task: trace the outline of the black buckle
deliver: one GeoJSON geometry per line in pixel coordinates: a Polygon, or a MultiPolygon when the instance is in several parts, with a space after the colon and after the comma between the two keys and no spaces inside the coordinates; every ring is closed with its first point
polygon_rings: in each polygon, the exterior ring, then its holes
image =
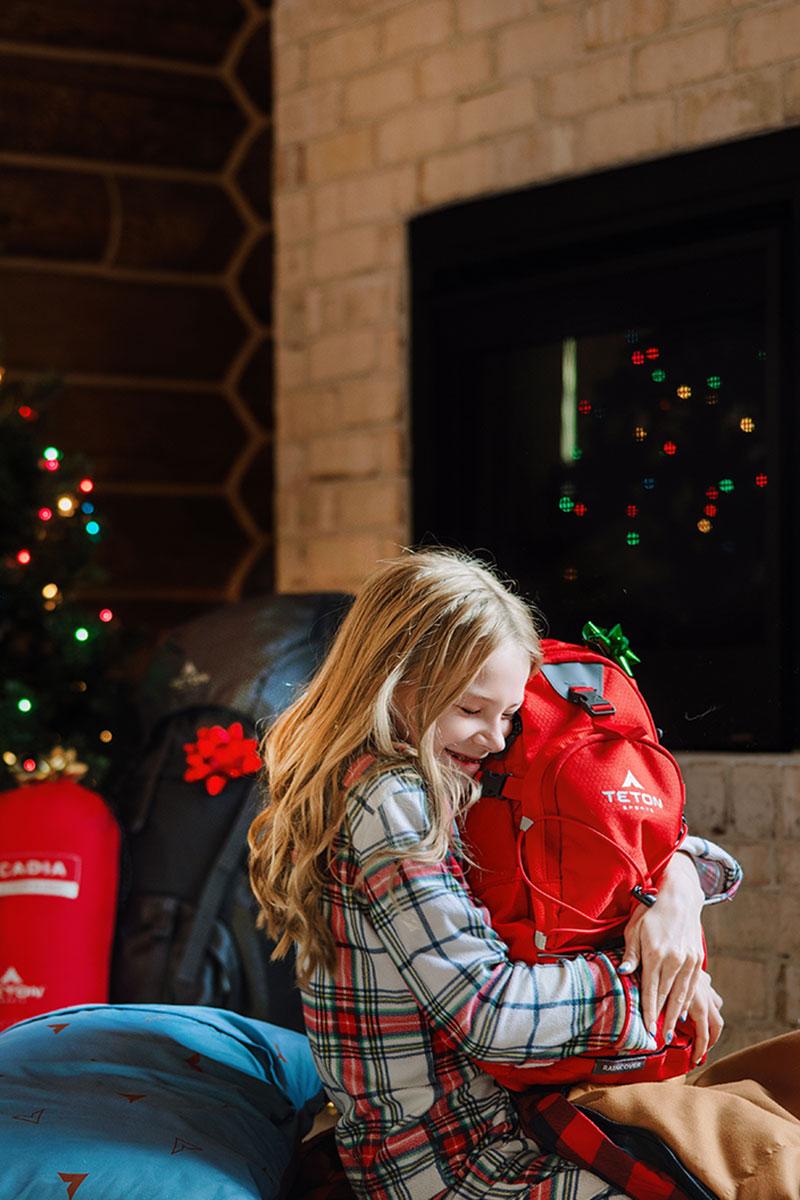
{"type": "Polygon", "coordinates": [[[595,689],[589,686],[571,686],[568,691],[567,699],[571,702],[579,705],[591,716],[613,716],[616,710],[614,705],[595,689]]]}
{"type": "Polygon", "coordinates": [[[511,777],[509,773],[502,773],[494,772],[488,769],[482,769],[480,776],[482,791],[482,795],[487,796],[496,796],[501,797],[507,780],[511,777]]]}
{"type": "Polygon", "coordinates": [[[653,888],[644,889],[641,885],[636,885],[632,890],[632,894],[637,901],[649,908],[655,905],[657,897],[657,890],[653,888]]]}

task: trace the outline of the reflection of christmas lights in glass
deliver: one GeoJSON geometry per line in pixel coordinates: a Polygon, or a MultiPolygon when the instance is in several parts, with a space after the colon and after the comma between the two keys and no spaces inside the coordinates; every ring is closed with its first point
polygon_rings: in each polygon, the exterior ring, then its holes
{"type": "Polygon", "coordinates": [[[38,513],[39,518],[43,521],[48,521],[52,518],[53,514],[51,508],[43,507],[38,513]]]}
{"type": "Polygon", "coordinates": [[[573,461],[577,461],[581,459],[583,451],[577,446],[572,449],[572,455],[573,461]]]}
{"type": "Polygon", "coordinates": [[[578,579],[578,570],[574,567],[567,567],[562,574],[565,581],[573,582],[578,579]]]}
{"type": "Polygon", "coordinates": [[[633,329],[629,329],[626,333],[626,341],[630,344],[634,344],[638,343],[639,337],[638,331],[633,329]]]}
{"type": "Polygon", "coordinates": [[[113,611],[107,608],[103,608],[99,613],[99,619],[105,623],[110,622],[113,618],[113,611]]]}
{"type": "Polygon", "coordinates": [[[706,395],[705,400],[706,404],[710,406],[715,406],[718,402],[718,397],[716,393],[710,393],[706,395]]]}
{"type": "Polygon", "coordinates": [[[768,478],[765,473],[761,473],[756,476],[755,480],[757,487],[763,488],[767,486],[768,478]]]}
{"type": "Polygon", "coordinates": [[[631,358],[632,362],[636,365],[642,365],[645,361],[645,354],[641,351],[637,350],[632,353],[631,358]]]}
{"type": "Polygon", "coordinates": [[[33,706],[32,701],[28,698],[23,697],[17,702],[17,707],[20,712],[27,713],[31,711],[33,706]]]}
{"type": "Polygon", "coordinates": [[[666,372],[662,369],[658,369],[654,370],[651,374],[652,380],[658,383],[663,382],[666,378],[666,372]]]}
{"type": "Polygon", "coordinates": [[[662,398],[659,402],[659,409],[662,411],[669,411],[671,407],[670,401],[666,398],[662,398]]]}
{"type": "Polygon", "coordinates": [[[704,507],[704,513],[706,517],[712,518],[717,515],[717,506],[713,504],[709,504],[704,507]]]}
{"type": "Polygon", "coordinates": [[[762,360],[766,359],[766,352],[763,350],[759,350],[757,353],[757,359],[762,360]]]}
{"type": "Polygon", "coordinates": [[[80,627],[75,630],[74,635],[76,640],[80,642],[85,642],[89,639],[89,634],[88,630],[84,627],[80,627]]]}
{"type": "Polygon", "coordinates": [[[655,347],[649,347],[645,353],[648,360],[654,360],[659,358],[659,349],[655,347]]]}
{"type": "Polygon", "coordinates": [[[734,489],[734,482],[729,478],[723,478],[719,484],[720,490],[724,493],[731,493],[734,489]]]}
{"type": "Polygon", "coordinates": [[[704,518],[697,522],[697,527],[700,532],[705,533],[709,533],[712,527],[711,523],[708,519],[704,518]]]}
{"type": "Polygon", "coordinates": [[[719,490],[713,485],[706,489],[705,496],[710,500],[716,500],[719,496],[719,490]]]}
{"type": "Polygon", "coordinates": [[[640,535],[635,532],[628,532],[626,536],[627,544],[631,546],[635,546],[639,544],[640,540],[640,535]]]}
{"type": "Polygon", "coordinates": [[[42,594],[45,599],[54,599],[58,593],[58,589],[57,585],[53,583],[49,583],[42,588],[42,594]]]}
{"type": "Polygon", "coordinates": [[[716,375],[712,375],[707,378],[707,384],[709,388],[716,389],[720,389],[722,381],[720,376],[716,375]]]}
{"type": "Polygon", "coordinates": [[[626,511],[626,515],[631,518],[635,518],[638,514],[638,506],[632,504],[627,506],[626,511]]]}
{"type": "Polygon", "coordinates": [[[578,516],[582,516],[586,514],[587,510],[587,506],[583,503],[579,503],[574,506],[574,513],[578,516]]]}
{"type": "Polygon", "coordinates": [[[587,414],[592,411],[592,406],[590,401],[585,399],[580,401],[578,405],[578,409],[579,413],[583,414],[587,414]]]}
{"type": "Polygon", "coordinates": [[[681,385],[676,389],[676,393],[679,398],[683,399],[687,399],[691,397],[692,393],[691,387],[685,385],[681,385]]]}
{"type": "Polygon", "coordinates": [[[559,502],[559,508],[566,513],[571,511],[574,507],[574,502],[569,496],[562,496],[559,502]]]}
{"type": "Polygon", "coordinates": [[[672,441],[668,441],[664,444],[663,449],[664,453],[670,456],[675,455],[677,448],[676,444],[672,441]]]}
{"type": "Polygon", "coordinates": [[[740,429],[746,433],[750,433],[754,431],[755,427],[755,423],[753,419],[749,417],[743,417],[740,422],[740,429]]]}
{"type": "Polygon", "coordinates": [[[26,549],[22,549],[17,553],[16,558],[17,562],[21,565],[28,565],[31,561],[31,553],[26,549]]]}
{"type": "Polygon", "coordinates": [[[645,477],[643,481],[643,485],[646,490],[653,490],[655,485],[655,481],[654,477],[645,477]]]}
{"type": "Polygon", "coordinates": [[[642,442],[646,439],[647,431],[643,427],[639,426],[634,429],[634,437],[637,442],[642,442]]]}

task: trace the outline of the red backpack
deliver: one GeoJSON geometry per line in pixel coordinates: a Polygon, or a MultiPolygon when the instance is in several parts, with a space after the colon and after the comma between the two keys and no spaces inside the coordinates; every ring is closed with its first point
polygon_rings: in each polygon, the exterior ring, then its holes
{"type": "MultiPolygon", "coordinates": [[[[472,865],[468,876],[475,897],[489,909],[493,926],[507,942],[511,958],[532,964],[609,949],[621,960],[622,935],[635,903],[654,904],[660,876],[685,834],[683,781],[676,761],[659,743],[652,716],[633,679],[616,663],[589,649],[548,639],[543,641],[544,665],[528,682],[523,705],[504,751],[488,760],[480,776],[484,795],[467,813],[464,838],[472,865]]],[[[531,1085],[600,1079],[604,1082],[662,1079],[684,1074],[692,1067],[692,1021],[678,1022],[671,1046],[662,1045],[660,1020],[655,1051],[574,1056],[536,1067],[486,1067],[503,1085],[519,1090],[531,1085]]]]}

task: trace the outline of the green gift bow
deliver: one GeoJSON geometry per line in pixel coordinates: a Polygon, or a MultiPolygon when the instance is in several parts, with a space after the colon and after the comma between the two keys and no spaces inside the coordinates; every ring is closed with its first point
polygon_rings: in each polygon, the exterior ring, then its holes
{"type": "Polygon", "coordinates": [[[628,676],[633,678],[633,672],[631,664],[641,662],[639,658],[630,648],[629,639],[622,633],[621,626],[617,624],[609,630],[605,630],[589,620],[582,629],[582,636],[585,642],[595,644],[601,652],[618,663],[628,676]]]}

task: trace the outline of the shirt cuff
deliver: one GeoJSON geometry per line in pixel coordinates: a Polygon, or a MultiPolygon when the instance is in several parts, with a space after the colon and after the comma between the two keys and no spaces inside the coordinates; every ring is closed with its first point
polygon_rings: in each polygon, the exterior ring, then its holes
{"type": "Polygon", "coordinates": [[[740,864],[725,850],[713,842],[698,836],[688,835],[680,845],[680,851],[688,854],[694,863],[705,897],[705,904],[712,904],[733,899],[742,880],[743,874],[740,864]]]}

